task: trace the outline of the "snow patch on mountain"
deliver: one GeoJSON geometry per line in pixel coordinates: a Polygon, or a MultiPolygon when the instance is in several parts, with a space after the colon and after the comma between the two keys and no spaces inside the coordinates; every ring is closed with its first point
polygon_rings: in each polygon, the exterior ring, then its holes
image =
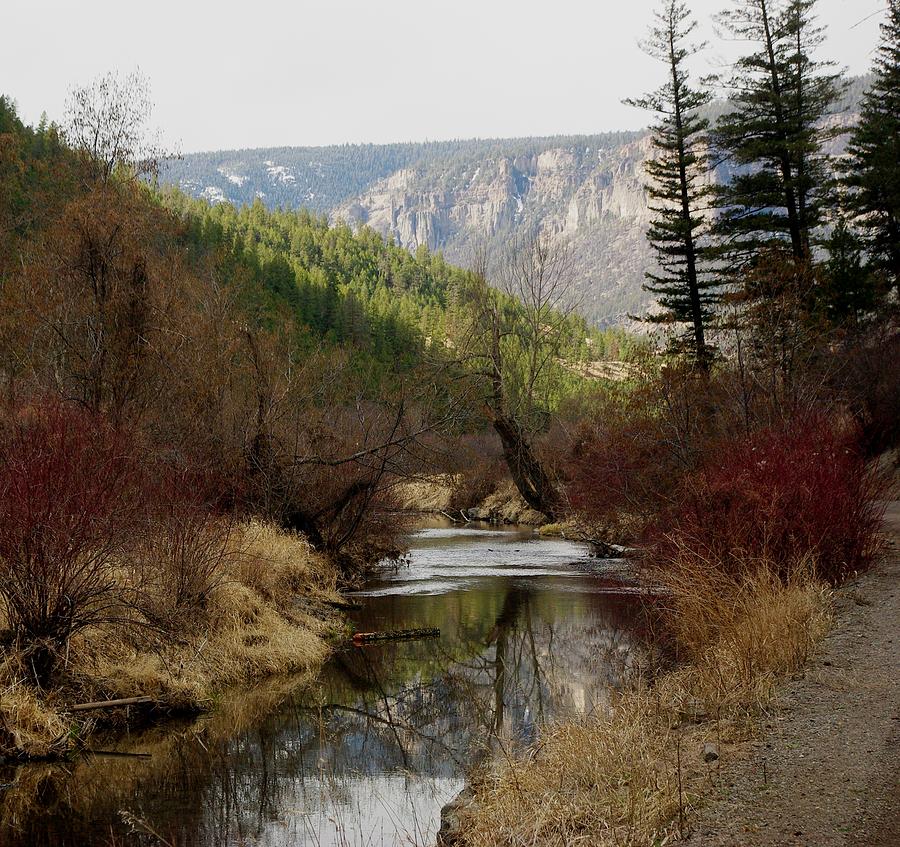
{"type": "Polygon", "coordinates": [[[217,172],[233,184],[240,187],[247,181],[247,177],[235,173],[224,166],[217,167],[217,172]]]}
{"type": "Polygon", "coordinates": [[[222,190],[216,186],[206,186],[201,193],[201,196],[207,200],[212,204],[215,204],[227,202],[227,198],[222,190]]]}
{"type": "Polygon", "coordinates": [[[285,184],[296,183],[296,177],[289,167],[277,165],[272,162],[267,160],[265,163],[267,173],[271,181],[285,184]]]}

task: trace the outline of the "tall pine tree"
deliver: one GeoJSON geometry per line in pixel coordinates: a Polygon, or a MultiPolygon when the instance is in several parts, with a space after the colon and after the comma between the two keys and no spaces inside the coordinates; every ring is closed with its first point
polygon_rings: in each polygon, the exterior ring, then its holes
{"type": "Polygon", "coordinates": [[[851,207],[865,236],[864,240],[874,269],[886,273],[894,287],[900,286],[900,0],[888,0],[887,18],[882,25],[882,40],[874,65],[875,79],[863,101],[860,121],[853,133],[848,149],[846,183],[849,189],[851,207]]]}
{"type": "Polygon", "coordinates": [[[660,116],[653,130],[654,157],[644,165],[651,181],[647,188],[655,216],[648,231],[648,238],[657,255],[660,271],[647,273],[648,282],[643,288],[657,295],[664,312],[645,318],[652,321],[688,324],[688,329],[677,337],[678,348],[688,350],[701,368],[708,365],[710,354],[706,334],[716,299],[716,282],[709,273],[708,260],[709,248],[703,244],[709,221],[704,215],[709,198],[708,123],[698,112],[710,99],[710,94],[690,85],[686,62],[704,46],[690,43],[689,39],[696,26],[685,3],[680,0],[663,0],[644,48],[647,53],[665,64],[667,79],[662,86],[644,97],[625,101],[630,105],[648,110],[660,116]]]}
{"type": "Polygon", "coordinates": [[[823,31],[814,20],[815,0],[734,0],[734,7],[719,18],[735,39],[751,42],[755,50],[737,60],[728,84],[733,109],[720,118],[714,135],[715,145],[736,170],[729,182],[720,187],[718,201],[721,213],[716,227],[728,270],[740,270],[766,246],[785,247],[796,262],[807,263],[811,256],[812,233],[821,222],[828,179],[821,147],[826,134],[820,123],[837,94],[837,77],[827,72],[827,66],[812,58],[823,39],[823,31]]]}

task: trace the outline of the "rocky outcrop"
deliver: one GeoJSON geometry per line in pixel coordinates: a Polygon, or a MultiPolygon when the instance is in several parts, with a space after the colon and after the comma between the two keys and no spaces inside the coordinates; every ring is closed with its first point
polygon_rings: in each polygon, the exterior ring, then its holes
{"type": "Polygon", "coordinates": [[[452,261],[463,264],[470,260],[473,242],[487,241],[497,255],[521,232],[535,226],[569,241],[575,261],[577,295],[587,316],[599,322],[612,322],[647,302],[641,290],[644,272],[653,264],[644,236],[649,218],[643,165],[651,149],[647,135],[616,147],[578,146],[555,147],[526,154],[506,155],[501,148],[488,157],[448,171],[444,163],[404,169],[374,184],[367,191],[336,209],[332,216],[355,225],[368,225],[412,251],[423,245],[442,252],[452,261]]]}
{"type": "MultiPolygon", "coordinates": [[[[567,240],[573,252],[579,310],[599,324],[618,323],[630,313],[642,313],[651,303],[650,295],[642,290],[646,272],[653,269],[653,255],[645,236],[650,216],[644,184],[644,165],[652,149],[647,133],[610,133],[601,135],[548,138],[457,141],[391,145],[343,145],[319,148],[287,148],[194,154],[167,165],[161,179],[179,184],[187,192],[214,202],[252,203],[258,200],[271,207],[303,207],[358,226],[367,225],[413,251],[423,245],[443,252],[450,261],[465,265],[471,260],[473,243],[486,243],[497,258],[523,232],[536,226],[567,240]]],[[[825,120],[826,128],[839,130],[852,124],[865,81],[859,79],[838,109],[825,120]]],[[[826,151],[840,155],[846,136],[831,139],[826,151]]],[[[710,178],[727,179],[730,173],[723,166],[710,178]]]]}

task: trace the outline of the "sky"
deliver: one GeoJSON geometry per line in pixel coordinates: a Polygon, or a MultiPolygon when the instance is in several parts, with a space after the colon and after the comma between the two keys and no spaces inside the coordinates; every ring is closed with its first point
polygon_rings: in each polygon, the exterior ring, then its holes
{"type": "MultiPolygon", "coordinates": [[[[660,0],[335,0],[319,2],[164,0],[138,4],[128,0],[0,0],[4,35],[0,61],[0,92],[13,97],[25,122],[36,123],[44,110],[53,120],[63,120],[68,90],[112,69],[124,74],[139,68],[151,85],[154,123],[169,146],[184,152],[255,147],[572,134],[639,128],[649,123],[646,115],[621,103],[622,98],[639,95],[658,84],[661,68],[637,47],[660,0]]],[[[886,0],[819,0],[819,18],[829,29],[824,52],[853,75],[865,72],[870,65],[886,0]]],[[[688,0],[710,45],[696,67],[706,73],[718,70],[740,45],[721,41],[714,32],[709,18],[731,0],[688,0]]]]}

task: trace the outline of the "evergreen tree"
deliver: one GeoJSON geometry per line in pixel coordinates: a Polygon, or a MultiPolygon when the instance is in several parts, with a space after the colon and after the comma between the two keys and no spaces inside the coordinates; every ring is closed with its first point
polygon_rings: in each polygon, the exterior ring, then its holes
{"type": "Polygon", "coordinates": [[[712,98],[708,92],[691,87],[688,79],[687,60],[704,46],[687,42],[696,26],[685,3],[680,0],[663,0],[644,50],[666,64],[667,80],[659,89],[643,97],[625,102],[658,114],[659,120],[653,131],[655,156],[644,165],[652,181],[647,188],[655,217],[648,231],[648,239],[657,253],[660,271],[646,273],[649,282],[643,288],[657,295],[665,313],[644,318],[651,321],[689,324],[688,330],[678,337],[679,347],[690,350],[692,357],[704,368],[710,359],[705,332],[716,300],[716,282],[708,271],[709,248],[702,243],[708,227],[704,213],[709,194],[707,150],[708,121],[697,112],[712,98]]]}
{"type": "Polygon", "coordinates": [[[886,273],[894,287],[900,286],[900,0],[888,0],[887,18],[882,25],[882,41],[874,65],[875,79],[863,101],[860,121],[854,131],[848,148],[849,158],[846,171],[846,183],[850,191],[851,207],[865,235],[865,245],[870,253],[872,268],[886,273]]]}
{"type": "Polygon", "coordinates": [[[720,118],[713,138],[717,147],[736,169],[732,179],[718,190],[718,204],[722,211],[716,226],[729,271],[739,270],[764,247],[786,246],[796,262],[809,263],[813,230],[821,223],[828,178],[820,146],[827,135],[820,122],[837,93],[836,76],[827,72],[827,65],[813,60],[813,54],[823,39],[823,29],[816,25],[814,14],[816,0],[734,0],[735,6],[719,18],[736,39],[752,42],[756,49],[738,60],[728,83],[733,109],[720,118]]]}
{"type": "Polygon", "coordinates": [[[828,254],[828,259],[823,268],[823,279],[818,291],[822,315],[832,324],[858,326],[864,317],[871,314],[876,307],[881,293],[878,279],[864,265],[860,240],[855,232],[850,229],[845,220],[841,219],[836,224],[824,246],[828,254]]]}

